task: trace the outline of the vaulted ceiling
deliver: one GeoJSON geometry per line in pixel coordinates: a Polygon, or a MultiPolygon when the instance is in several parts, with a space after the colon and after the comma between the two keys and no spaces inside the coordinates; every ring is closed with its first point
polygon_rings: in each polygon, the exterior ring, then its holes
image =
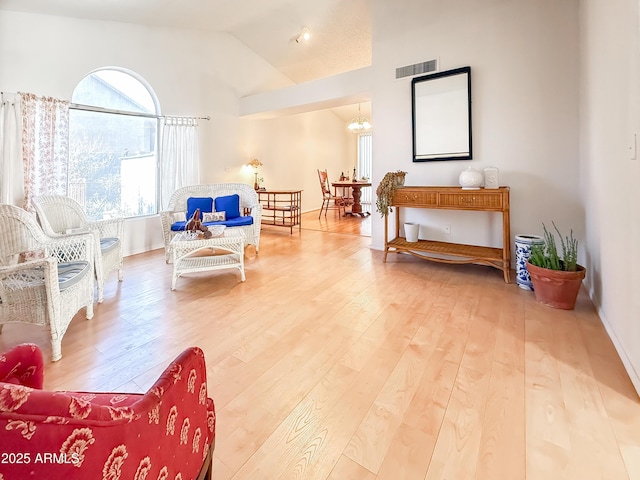
{"type": "Polygon", "coordinates": [[[246,45],[293,81],[299,83],[340,73],[371,65],[371,18],[368,0],[144,0],[0,0],[0,9],[80,18],[212,31],[229,33],[246,45]],[[309,28],[311,35],[309,41],[296,43],[296,38],[304,26],[309,28]]]}

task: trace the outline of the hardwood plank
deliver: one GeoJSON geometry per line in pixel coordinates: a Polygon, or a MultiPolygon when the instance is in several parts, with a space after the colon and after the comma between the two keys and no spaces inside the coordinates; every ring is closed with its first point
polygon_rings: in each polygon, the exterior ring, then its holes
{"type": "Polygon", "coordinates": [[[435,438],[428,432],[421,428],[402,423],[397,430],[392,442],[378,471],[377,479],[382,480],[413,479],[424,478],[431,458],[431,448],[435,442],[435,438]]]}
{"type": "Polygon", "coordinates": [[[532,309],[525,314],[525,335],[526,339],[525,352],[526,430],[526,445],[527,450],[526,473],[527,479],[570,478],[565,476],[564,472],[571,455],[571,444],[566,411],[563,395],[558,363],[550,351],[554,342],[552,330],[547,319],[556,320],[564,314],[535,304],[532,309]]]}
{"type": "Polygon", "coordinates": [[[400,478],[412,479],[425,477],[440,430],[455,378],[458,371],[458,365],[451,362],[445,361],[444,351],[440,349],[435,349],[430,358],[423,374],[422,380],[407,410],[403,419],[378,471],[378,480],[394,480],[400,478]]]}
{"type": "Polygon", "coordinates": [[[376,480],[376,475],[371,472],[349,458],[343,455],[342,455],[326,480],[343,480],[347,479],[352,480],[376,480]]]}
{"type": "Polygon", "coordinates": [[[411,346],[406,349],[362,422],[353,436],[345,451],[346,455],[372,472],[377,473],[386,453],[394,438],[402,419],[417,388],[426,360],[419,346],[411,346]]]}
{"type": "Polygon", "coordinates": [[[473,479],[476,475],[487,392],[490,376],[467,367],[460,367],[445,416],[425,479],[473,479]]]}
{"type": "Polygon", "coordinates": [[[610,339],[604,333],[604,328],[592,307],[583,299],[584,306],[578,313],[578,323],[593,372],[593,380],[597,383],[608,418],[614,431],[619,449],[624,461],[630,479],[640,478],[640,446],[637,440],[640,429],[640,412],[637,411],[638,397],[610,339]]]}
{"type": "Polygon", "coordinates": [[[507,479],[525,478],[526,465],[525,448],[525,396],[524,381],[522,375],[509,365],[496,361],[493,365],[488,391],[484,417],[482,421],[482,429],[478,455],[478,463],[475,478],[479,480],[492,478],[507,479]]]}
{"type": "Polygon", "coordinates": [[[493,360],[485,413],[483,423],[476,479],[499,478],[525,478],[526,465],[525,398],[524,371],[525,358],[524,343],[524,310],[515,297],[512,301],[498,302],[499,316],[498,329],[496,335],[496,353],[493,360]]]}
{"type": "Polygon", "coordinates": [[[228,480],[232,478],[233,472],[214,452],[213,467],[212,474],[212,478],[215,478],[217,480],[228,480]]]}
{"type": "Polygon", "coordinates": [[[572,471],[571,477],[581,476],[583,478],[624,478],[626,471],[620,449],[614,446],[616,442],[614,432],[605,410],[601,394],[592,372],[590,363],[583,343],[571,341],[579,330],[576,317],[572,316],[565,316],[553,324],[552,329],[556,341],[553,346],[553,353],[559,360],[559,370],[563,396],[566,407],[572,450],[571,460],[568,466],[572,471]]]}

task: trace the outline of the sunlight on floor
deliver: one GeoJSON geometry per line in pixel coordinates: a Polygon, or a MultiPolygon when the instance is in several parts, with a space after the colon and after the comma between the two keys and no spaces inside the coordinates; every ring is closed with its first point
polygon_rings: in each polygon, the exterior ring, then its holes
{"type": "Polygon", "coordinates": [[[319,210],[302,213],[302,229],[329,232],[364,236],[371,237],[371,214],[365,217],[355,216],[343,216],[339,215],[338,211],[330,211],[325,215],[318,218],[319,210]]]}

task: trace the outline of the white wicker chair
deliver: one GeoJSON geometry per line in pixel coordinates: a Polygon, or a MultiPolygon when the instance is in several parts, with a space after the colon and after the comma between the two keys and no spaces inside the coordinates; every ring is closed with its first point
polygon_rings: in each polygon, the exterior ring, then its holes
{"type": "Polygon", "coordinates": [[[180,188],[174,192],[170,199],[167,210],[160,213],[165,247],[165,259],[168,264],[171,259],[170,245],[172,238],[179,232],[170,230],[173,223],[181,216],[183,220],[187,209],[187,199],[191,197],[209,197],[214,198],[227,195],[238,194],[240,198],[240,210],[241,214],[247,213],[253,217],[253,224],[244,226],[232,227],[233,228],[242,228],[245,235],[245,245],[254,245],[257,253],[259,249],[262,207],[258,200],[258,195],[251,185],[239,183],[221,183],[215,184],[192,185],[180,188]]]}
{"type": "Polygon", "coordinates": [[[86,308],[86,318],[91,319],[93,315],[94,281],[93,275],[94,239],[91,234],[77,235],[55,239],[47,236],[39,226],[34,215],[12,205],[0,204],[0,289],[0,333],[6,323],[27,323],[50,327],[52,352],[52,361],[61,359],[61,341],[72,319],[81,308],[86,308]]]}
{"type": "Polygon", "coordinates": [[[123,280],[123,252],[122,248],[123,230],[123,219],[119,218],[96,221],[88,220],[80,204],[68,197],[55,195],[44,195],[33,199],[39,222],[47,235],[54,237],[64,235],[71,230],[80,230],[91,231],[95,238],[95,271],[98,289],[98,303],[102,303],[104,298],[104,285],[111,271],[117,269],[119,282],[123,280]]]}

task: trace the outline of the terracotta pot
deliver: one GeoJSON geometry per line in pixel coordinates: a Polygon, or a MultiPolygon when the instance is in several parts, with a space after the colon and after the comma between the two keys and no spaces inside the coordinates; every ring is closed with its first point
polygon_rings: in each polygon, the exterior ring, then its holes
{"type": "Polygon", "coordinates": [[[537,300],[545,305],[555,308],[569,310],[573,309],[581,286],[582,281],[585,277],[586,269],[578,264],[576,272],[552,270],[536,266],[527,261],[527,269],[530,275],[534,290],[535,295],[537,300]]]}

